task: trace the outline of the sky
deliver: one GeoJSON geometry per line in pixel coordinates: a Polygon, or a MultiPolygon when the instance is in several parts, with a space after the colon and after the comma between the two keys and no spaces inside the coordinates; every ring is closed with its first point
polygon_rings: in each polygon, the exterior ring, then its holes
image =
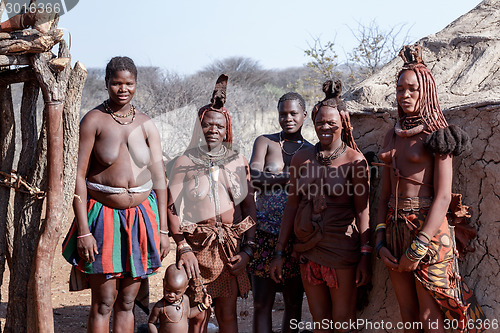
{"type": "Polygon", "coordinates": [[[183,75],[193,74],[215,61],[234,56],[243,56],[257,61],[265,69],[281,69],[305,65],[308,60],[303,51],[319,37],[322,42],[334,41],[340,60],[357,44],[349,28],[354,29],[361,23],[366,25],[375,19],[381,29],[388,29],[393,26],[404,24],[412,41],[440,31],[447,25],[479,4],[480,0],[426,0],[412,1],[390,0],[300,0],[191,0],[177,1],[165,0],[121,1],[101,0],[80,0],[74,8],[61,17],[59,27],[65,28],[71,36],[71,51],[73,62],[79,60],[88,68],[96,67],[104,68],[109,59],[117,55],[128,55],[140,66],[154,66],[183,75]],[[419,10],[414,9],[417,2],[419,10]]]}

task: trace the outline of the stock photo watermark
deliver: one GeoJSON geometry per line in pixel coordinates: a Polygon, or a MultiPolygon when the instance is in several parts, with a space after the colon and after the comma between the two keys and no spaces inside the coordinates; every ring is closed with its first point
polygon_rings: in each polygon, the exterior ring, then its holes
{"type": "MultiPolygon", "coordinates": [[[[341,322],[337,322],[330,319],[324,319],[320,321],[299,321],[295,319],[290,320],[290,329],[309,330],[359,330],[363,329],[368,330],[385,330],[390,332],[394,330],[421,330],[425,328],[422,322],[394,322],[381,320],[379,321],[374,321],[367,319],[360,319],[341,322]]],[[[489,330],[490,329],[497,330],[499,327],[498,319],[488,319],[484,320],[478,319],[477,320],[471,319],[465,320],[451,319],[445,318],[441,324],[445,330],[451,329],[456,330],[460,328],[467,328],[468,330],[481,329],[489,330]]],[[[426,322],[426,326],[431,329],[438,329],[440,324],[438,320],[430,321],[426,322]]]]}
{"type": "Polygon", "coordinates": [[[19,14],[29,13],[33,14],[37,13],[46,14],[57,14],[60,16],[66,13],[74,8],[78,4],[79,0],[39,0],[35,1],[25,0],[2,0],[1,3],[4,8],[4,12],[6,13],[9,18],[19,14]]]}

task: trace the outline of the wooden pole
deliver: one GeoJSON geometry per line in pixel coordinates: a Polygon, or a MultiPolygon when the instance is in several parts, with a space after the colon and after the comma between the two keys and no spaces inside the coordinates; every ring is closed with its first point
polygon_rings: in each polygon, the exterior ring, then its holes
{"type": "MultiPolygon", "coordinates": [[[[33,265],[29,289],[28,324],[28,332],[53,332],[54,328],[51,298],[51,275],[55,249],[61,233],[61,223],[63,216],[63,124],[62,117],[64,106],[64,100],[71,70],[69,65],[61,73],[54,73],[48,63],[49,57],[46,53],[33,56],[33,67],[43,92],[45,105],[45,113],[47,121],[47,158],[50,162],[48,165],[47,182],[47,194],[46,217],[42,224],[40,235],[33,265]]],[[[59,53],[59,58],[69,58],[69,50],[64,40],[60,42],[59,53]]]]}
{"type": "MultiPolygon", "coordinates": [[[[0,156],[0,170],[7,173],[11,171],[14,159],[15,143],[15,124],[10,85],[0,85],[0,156]]],[[[5,267],[7,247],[6,227],[8,223],[7,219],[11,218],[9,213],[11,189],[6,187],[0,187],[0,202],[2,203],[0,206],[0,284],[2,284],[5,267]]]]}

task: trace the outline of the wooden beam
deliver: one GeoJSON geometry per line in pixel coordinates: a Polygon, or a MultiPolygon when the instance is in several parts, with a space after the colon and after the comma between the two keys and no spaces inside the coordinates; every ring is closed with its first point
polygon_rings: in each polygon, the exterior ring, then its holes
{"type": "Polygon", "coordinates": [[[0,67],[15,65],[29,65],[31,64],[30,59],[27,55],[0,55],[0,67]]]}
{"type": "Polygon", "coordinates": [[[36,80],[35,72],[29,67],[23,67],[25,68],[4,71],[0,71],[0,85],[6,85],[36,80]]]}
{"type": "Polygon", "coordinates": [[[42,53],[51,50],[53,46],[61,41],[64,33],[62,29],[54,29],[45,34],[42,34],[38,32],[27,35],[21,34],[18,36],[7,39],[0,39],[0,54],[5,55],[35,53],[42,53]]]}

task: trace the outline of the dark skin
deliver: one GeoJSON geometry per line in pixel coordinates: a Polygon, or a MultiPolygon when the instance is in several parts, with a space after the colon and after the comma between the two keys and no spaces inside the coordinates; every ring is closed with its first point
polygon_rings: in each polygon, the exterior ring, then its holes
{"type": "MultiPolygon", "coordinates": [[[[252,172],[252,182],[254,187],[262,191],[266,191],[277,185],[284,187],[289,181],[289,168],[293,156],[283,152],[279,143],[280,139],[280,133],[261,135],[255,140],[250,165],[252,172]]],[[[312,146],[308,141],[302,145],[296,141],[305,141],[300,132],[307,113],[302,108],[298,100],[287,100],[279,104],[278,108],[279,122],[282,129],[281,136],[285,150],[290,153],[299,149],[304,149],[312,146]]],[[[257,333],[272,332],[272,309],[278,284],[270,278],[263,278],[253,275],[252,279],[254,306],[253,331],[257,333]]],[[[291,318],[300,321],[302,307],[303,289],[300,277],[287,280],[283,285],[283,296],[285,300],[285,311],[282,324],[282,332],[292,332],[289,325],[291,318]]]]}
{"type": "MultiPolygon", "coordinates": [[[[382,189],[379,205],[377,220],[380,224],[385,220],[387,213],[387,205],[391,195],[398,196],[402,198],[413,197],[434,197],[433,201],[422,230],[432,237],[437,233],[445,217],[451,198],[452,174],[452,155],[432,155],[425,148],[423,144],[428,134],[422,133],[406,138],[396,136],[392,130],[387,133],[382,151],[379,156],[383,162],[392,165],[393,154],[396,167],[400,170],[401,175],[432,186],[425,186],[403,179],[399,179],[398,193],[395,193],[396,178],[390,168],[383,168],[382,189]]],[[[380,251],[380,257],[389,270],[390,275],[398,301],[403,322],[412,322],[423,321],[426,332],[444,332],[442,322],[442,313],[437,303],[414,276],[412,272],[418,267],[419,262],[412,262],[404,255],[396,259],[386,247],[382,247],[380,251]],[[424,324],[438,320],[440,324],[438,330],[432,330],[424,324]]],[[[416,74],[410,70],[405,70],[398,79],[396,96],[398,103],[408,116],[418,115],[419,89],[416,74]]],[[[385,232],[379,231],[377,235],[377,243],[385,239],[385,232]]],[[[423,236],[418,236],[422,241],[428,242],[423,236]]],[[[420,332],[417,330],[405,330],[405,332],[420,332]]]]}
{"type": "MultiPolygon", "coordinates": [[[[183,214],[186,220],[194,222],[204,221],[215,224],[215,210],[214,201],[207,195],[210,189],[208,172],[205,167],[197,166],[187,155],[182,155],[177,159],[173,169],[170,185],[169,207],[181,207],[181,203],[185,204],[183,214]],[[196,190],[195,175],[199,175],[199,184],[196,190]]],[[[232,224],[246,216],[256,219],[256,213],[250,177],[249,167],[244,157],[229,150],[228,156],[232,156],[226,165],[218,170],[220,209],[222,223],[232,224]],[[231,189],[230,177],[228,170],[232,172],[241,188],[242,198],[232,198],[228,194],[231,189]]],[[[226,120],[222,114],[214,111],[208,111],[201,125],[205,141],[202,148],[212,152],[218,152],[226,135],[226,120]]],[[[228,288],[232,288],[234,297],[221,297],[215,298],[215,312],[219,325],[220,332],[237,332],[236,297],[238,291],[235,276],[228,288]]],[[[193,252],[187,252],[182,254],[178,262],[178,267],[184,266],[189,279],[201,277],[197,259],[193,252]]],[[[234,276],[244,273],[250,258],[243,250],[229,259],[228,268],[234,276]]],[[[168,209],[170,230],[178,246],[187,243],[180,229],[180,220],[174,209],[168,209]]],[[[206,311],[190,321],[190,332],[206,332],[210,313],[206,311]]],[[[255,227],[251,227],[244,236],[252,240],[255,236],[255,227]]]]}
{"type": "MultiPolygon", "coordinates": [[[[161,230],[168,230],[166,210],[167,196],[159,133],[150,118],[137,110],[134,122],[128,125],[119,125],[101,105],[86,114],[80,124],[80,137],[75,192],[79,197],[74,200],[73,205],[78,226],[78,235],[90,234],[88,224],[85,198],[89,195],[106,206],[118,209],[123,209],[136,206],[148,198],[149,192],[112,194],[87,189],[85,180],[100,184],[116,187],[129,188],[143,185],[151,179],[158,199],[158,210],[161,230]]],[[[104,275],[92,274],[89,276],[92,292],[92,301],[88,325],[88,332],[108,332],[111,310],[114,310],[113,330],[121,332],[133,332],[134,323],[133,308],[133,301],[139,289],[140,281],[129,278],[107,280],[104,275]]],[[[126,115],[130,109],[130,104],[135,92],[136,82],[134,75],[128,71],[118,71],[111,76],[106,84],[109,96],[109,106],[117,114],[126,115]]],[[[89,262],[93,262],[98,252],[95,238],[91,235],[77,239],[78,254],[89,262]]],[[[160,234],[161,260],[168,254],[170,247],[168,236],[160,234]]],[[[133,116],[129,116],[121,121],[130,121],[133,116]]]]}
{"type": "MultiPolygon", "coordinates": [[[[193,318],[200,314],[200,309],[196,306],[190,308],[189,298],[184,294],[188,286],[189,281],[183,266],[180,270],[174,263],[166,269],[163,286],[164,290],[164,297],[154,305],[148,321],[148,329],[150,333],[171,333],[188,332],[188,319],[193,318]],[[158,321],[160,322],[159,330],[155,325],[158,321]],[[189,312],[184,310],[189,308],[189,312]]],[[[203,304],[209,309],[212,303],[212,297],[206,293],[203,304]]]]}
{"type": "MultiPolygon", "coordinates": [[[[355,303],[357,286],[363,285],[369,282],[371,277],[370,262],[369,256],[362,256],[357,267],[336,269],[339,288],[329,288],[326,284],[314,285],[304,278],[303,266],[301,268],[302,280],[308,301],[309,307],[314,321],[320,321],[324,319],[332,319],[339,322],[356,321],[355,303]]],[[[370,238],[369,229],[369,188],[367,163],[362,154],[348,147],[345,153],[332,161],[332,165],[328,167],[347,171],[335,173],[335,177],[331,176],[324,179],[329,189],[338,188],[339,184],[347,190],[334,193],[325,192],[326,201],[339,204],[347,204],[354,203],[355,217],[360,234],[362,244],[368,243],[370,238]],[[355,187],[363,189],[356,195],[351,195],[346,186],[350,182],[355,187]]],[[[290,191],[284,214],[276,251],[281,251],[293,232],[294,219],[302,196],[309,194],[299,192],[298,188],[314,183],[319,173],[311,170],[321,167],[315,158],[315,151],[313,147],[298,152],[292,160],[291,166],[290,191]]],[[[314,121],[316,133],[321,144],[321,151],[324,156],[328,156],[342,144],[341,137],[342,126],[338,109],[322,105],[314,121]]],[[[271,265],[271,276],[277,282],[282,280],[282,259],[274,259],[271,265]]],[[[341,208],[329,207],[328,209],[343,209],[341,208]]]]}

